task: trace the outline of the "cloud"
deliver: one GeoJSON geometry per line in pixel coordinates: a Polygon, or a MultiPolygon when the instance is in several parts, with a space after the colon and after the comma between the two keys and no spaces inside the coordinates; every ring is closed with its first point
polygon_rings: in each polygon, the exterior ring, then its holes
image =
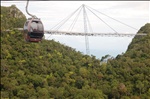
{"type": "MultiPolygon", "coordinates": [[[[149,1],[135,1],[137,2],[130,1],[132,2],[124,1],[119,1],[121,2],[117,2],[115,6],[112,6],[109,8],[113,10],[109,10],[111,11],[109,12],[113,11],[111,12],[113,13],[119,17],[130,18],[138,18],[136,17],[141,18],[148,18],[149,14],[148,10],[149,12],[149,1]]],[[[118,17],[116,16],[114,16],[116,17],[118,17]]]]}

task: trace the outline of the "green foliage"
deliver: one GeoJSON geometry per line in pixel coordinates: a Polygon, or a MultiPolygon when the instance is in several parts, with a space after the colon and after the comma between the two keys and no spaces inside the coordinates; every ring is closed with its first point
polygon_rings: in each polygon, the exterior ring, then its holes
{"type": "Polygon", "coordinates": [[[24,14],[14,5],[13,5],[9,7],[7,7],[1,6],[1,31],[9,30],[15,28],[22,28],[26,20],[26,18],[24,14]]]}
{"type": "Polygon", "coordinates": [[[39,43],[29,43],[24,41],[23,37],[23,33],[17,30],[15,30],[8,32],[2,32],[1,47],[1,80],[2,78],[1,84],[1,88],[2,98],[33,98],[46,99],[53,98],[60,99],[73,98],[78,99],[79,97],[86,98],[88,97],[93,98],[101,97],[102,99],[106,97],[100,89],[96,88],[98,82],[94,82],[99,80],[101,76],[99,72],[100,60],[95,59],[95,57],[91,57],[86,55],[82,55],[81,52],[77,52],[73,49],[52,40],[50,41],[44,40],[39,43]]]}
{"type": "Polygon", "coordinates": [[[140,33],[144,33],[148,35],[144,36],[135,36],[132,41],[127,50],[125,54],[117,56],[118,57],[114,60],[110,60],[109,62],[110,66],[114,69],[111,71],[113,71],[118,75],[114,75],[116,80],[123,82],[125,82],[124,83],[126,87],[126,95],[131,96],[130,98],[133,99],[146,99],[150,98],[149,92],[148,92],[150,85],[149,72],[148,72],[150,69],[150,24],[148,23],[146,24],[137,32],[140,33]],[[114,67],[116,68],[113,68],[114,67]]]}

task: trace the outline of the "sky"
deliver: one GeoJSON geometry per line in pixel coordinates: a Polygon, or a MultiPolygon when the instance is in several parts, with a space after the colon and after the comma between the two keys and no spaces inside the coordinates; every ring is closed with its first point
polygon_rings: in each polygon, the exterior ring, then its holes
{"type": "MultiPolygon", "coordinates": [[[[137,30],[130,28],[115,21],[99,13],[94,12],[98,16],[108,24],[119,33],[132,33],[136,34],[139,29],[145,24],[150,22],[150,5],[149,1],[30,1],[29,4],[28,9],[29,13],[35,15],[42,20],[45,30],[49,30],[53,29],[54,26],[59,23],[68,16],[72,13],[83,4],[84,4],[90,7],[111,17],[131,26],[137,29],[137,30]]],[[[134,37],[102,37],[98,36],[96,37],[88,37],[89,41],[90,54],[95,56],[100,59],[101,57],[106,55],[108,54],[114,57],[125,52],[127,49],[133,38],[134,37]]],[[[63,44],[71,47],[77,50],[78,51],[80,51],[84,54],[86,54],[85,40],[85,36],[71,36],[55,35],[51,35],[45,34],[45,38],[50,40],[52,39],[59,42],[63,44]]],[[[113,33],[115,32],[111,29],[98,18],[93,15],[87,8],[86,10],[93,32],[96,33],[113,33]]],[[[15,4],[25,15],[28,19],[30,16],[25,12],[26,1],[1,1],[1,6],[9,6],[13,4],[15,4]]],[[[84,28],[83,13],[80,13],[77,21],[72,30],[74,32],[84,32],[84,28]]],[[[68,31],[69,28],[73,21],[76,17],[77,13],[73,16],[58,30],[68,31]]],[[[88,27],[88,31],[90,32],[90,30],[88,27]]]]}

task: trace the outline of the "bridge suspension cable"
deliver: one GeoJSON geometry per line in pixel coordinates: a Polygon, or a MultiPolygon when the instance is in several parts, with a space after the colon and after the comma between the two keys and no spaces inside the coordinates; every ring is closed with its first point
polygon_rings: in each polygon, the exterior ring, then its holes
{"type": "Polygon", "coordinates": [[[111,29],[116,33],[118,32],[109,25],[102,19],[96,14],[88,8],[87,9],[92,13],[99,19],[104,23],[111,29]]]}
{"type": "Polygon", "coordinates": [[[89,32],[90,30],[92,34],[93,32],[93,30],[91,24],[89,20],[88,14],[86,13],[88,26],[89,26],[89,32]]]}
{"type": "Polygon", "coordinates": [[[135,30],[139,30],[127,24],[116,19],[105,14],[97,10],[90,7],[86,5],[86,7],[91,9],[99,13],[112,19],[118,22],[131,28],[135,30]]]}
{"type": "Polygon", "coordinates": [[[82,6],[77,15],[70,26],[68,30],[69,31],[70,29],[70,33],[72,31],[77,21],[82,9],[82,6]]]}
{"type": "MultiPolygon", "coordinates": [[[[78,8],[72,13],[61,21],[53,27],[49,30],[51,30],[55,28],[56,28],[55,31],[59,31],[57,30],[68,21],[78,10],[82,8],[82,6],[81,6],[78,8]],[[57,28],[57,26],[58,26],[58,27],[57,28]]],[[[51,36],[51,34],[48,38],[47,36],[47,39],[51,36]]]]}
{"type": "Polygon", "coordinates": [[[63,25],[76,13],[82,6],[81,6],[77,9],[67,17],[60,22],[52,28],[51,29],[51,30],[55,28],[56,26],[57,28],[55,29],[57,30],[63,25]],[[57,27],[57,26],[58,26],[59,27],[57,27]]]}

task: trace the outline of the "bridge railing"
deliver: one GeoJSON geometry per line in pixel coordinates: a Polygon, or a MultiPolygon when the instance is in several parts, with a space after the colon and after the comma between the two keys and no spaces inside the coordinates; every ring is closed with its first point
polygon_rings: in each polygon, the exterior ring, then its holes
{"type": "Polygon", "coordinates": [[[74,32],[60,31],[56,31],[52,30],[50,31],[45,31],[46,34],[57,35],[64,35],[77,36],[112,36],[119,37],[117,36],[121,37],[120,36],[124,37],[125,36],[129,37],[137,35],[144,36],[148,34],[142,33],[137,33],[139,34],[131,33],[88,33],[78,32],[74,32]]]}

